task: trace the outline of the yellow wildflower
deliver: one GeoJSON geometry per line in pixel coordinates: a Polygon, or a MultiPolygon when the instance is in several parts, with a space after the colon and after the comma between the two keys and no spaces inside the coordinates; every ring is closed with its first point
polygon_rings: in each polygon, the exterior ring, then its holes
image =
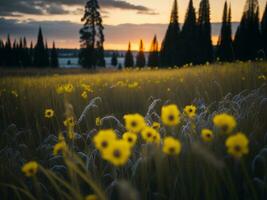
{"type": "Polygon", "coordinates": [[[231,155],[237,158],[241,158],[243,154],[248,154],[249,150],[248,143],[249,145],[249,141],[245,134],[244,134],[240,132],[236,134],[228,137],[225,143],[225,144],[227,148],[227,152],[231,155]]]}
{"type": "Polygon", "coordinates": [[[180,122],[180,112],[177,106],[173,104],[171,105],[163,106],[161,112],[161,118],[164,125],[171,126],[175,126],[179,124],[180,122]]]}
{"type": "Polygon", "coordinates": [[[61,84],[61,86],[58,86],[56,89],[57,94],[61,94],[64,93],[64,88],[61,84]]]}
{"type": "Polygon", "coordinates": [[[231,133],[236,126],[236,122],[235,118],[231,115],[224,113],[220,114],[219,114],[214,117],[213,120],[214,125],[219,128],[225,133],[231,133]]]}
{"type": "Polygon", "coordinates": [[[68,117],[64,122],[64,126],[69,127],[74,127],[75,123],[74,121],[74,117],[68,117]]]}
{"type": "Polygon", "coordinates": [[[69,83],[65,85],[64,88],[64,89],[66,93],[70,93],[73,92],[74,88],[74,86],[70,83],[69,83]]]}
{"type": "Polygon", "coordinates": [[[101,121],[100,117],[97,117],[95,121],[96,125],[97,126],[101,126],[101,121]]]}
{"type": "Polygon", "coordinates": [[[160,135],[159,134],[156,130],[151,127],[147,127],[149,126],[145,127],[141,132],[141,135],[144,140],[149,143],[156,142],[154,143],[159,143],[160,139],[160,135]]]}
{"type": "Polygon", "coordinates": [[[212,141],[214,137],[214,136],[213,132],[209,129],[202,129],[201,132],[201,137],[203,141],[208,142],[212,141]]]}
{"type": "Polygon", "coordinates": [[[58,141],[60,142],[65,141],[65,137],[63,135],[61,131],[58,136],[58,141]]]}
{"type": "Polygon", "coordinates": [[[131,154],[131,148],[128,142],[124,140],[116,140],[111,143],[111,144],[105,151],[104,149],[103,158],[105,159],[112,163],[113,165],[118,166],[124,165],[128,160],[131,154]]]}
{"type": "Polygon", "coordinates": [[[92,92],[92,89],[90,85],[88,84],[81,84],[81,86],[84,90],[88,92],[92,92]]]}
{"type": "Polygon", "coordinates": [[[167,137],[163,139],[163,149],[162,147],[163,152],[169,155],[176,155],[180,153],[181,152],[181,148],[182,146],[179,140],[172,137],[167,137]]]}
{"type": "Polygon", "coordinates": [[[137,135],[135,133],[127,132],[125,133],[124,133],[122,137],[123,139],[124,140],[128,142],[131,147],[133,147],[135,144],[137,140],[137,135]]]}
{"type": "Polygon", "coordinates": [[[54,115],[54,110],[50,109],[46,109],[45,112],[45,118],[52,118],[54,115]]]}
{"type": "Polygon", "coordinates": [[[125,125],[127,130],[131,132],[137,133],[141,131],[146,125],[144,117],[139,114],[131,114],[127,115],[124,115],[125,125]]]}
{"type": "Polygon", "coordinates": [[[193,105],[189,105],[185,107],[184,110],[185,114],[190,118],[192,119],[193,118],[196,116],[196,112],[197,108],[193,105]]]}
{"type": "Polygon", "coordinates": [[[53,152],[54,155],[58,155],[61,151],[62,153],[66,152],[67,148],[66,142],[64,141],[62,141],[54,145],[53,152]]]}
{"type": "Polygon", "coordinates": [[[85,99],[89,98],[88,97],[88,95],[86,91],[84,91],[81,93],[81,97],[85,99]]]}
{"type": "Polygon", "coordinates": [[[29,177],[33,176],[37,173],[38,167],[38,163],[34,161],[30,161],[23,165],[21,169],[24,174],[29,177]]]}
{"type": "Polygon", "coordinates": [[[97,134],[93,139],[95,145],[97,149],[101,151],[109,147],[110,143],[117,139],[117,137],[116,133],[112,130],[102,130],[97,133],[97,134]]]}
{"type": "Polygon", "coordinates": [[[157,130],[161,129],[160,128],[160,123],[156,122],[153,122],[152,127],[153,128],[157,130]]]}

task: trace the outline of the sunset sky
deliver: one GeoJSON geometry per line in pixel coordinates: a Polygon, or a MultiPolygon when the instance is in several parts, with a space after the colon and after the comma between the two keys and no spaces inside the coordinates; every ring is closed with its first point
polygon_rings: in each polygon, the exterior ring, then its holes
{"type": "MultiPolygon", "coordinates": [[[[39,24],[43,28],[44,34],[49,43],[54,39],[58,47],[65,48],[79,48],[79,37],[78,32],[81,26],[80,18],[83,14],[83,8],[86,0],[45,0],[41,1],[37,0],[0,0],[0,37],[5,37],[9,33],[14,37],[26,36],[30,40],[35,40],[39,24]]],[[[106,38],[105,49],[123,49],[127,48],[127,42],[132,40],[134,49],[138,49],[138,41],[142,38],[145,42],[146,49],[149,49],[149,45],[154,34],[157,34],[160,42],[164,36],[169,19],[171,9],[174,0],[99,0],[105,27],[105,34],[106,38]]],[[[211,18],[212,22],[221,22],[224,0],[210,0],[211,8],[211,18]]],[[[246,0],[231,0],[232,9],[233,21],[237,22],[240,20],[246,0]]],[[[186,10],[189,0],[178,0],[179,10],[179,22],[183,22],[186,10]]],[[[213,37],[215,42],[221,24],[214,24],[213,37]]],[[[259,0],[260,8],[260,14],[261,16],[264,8],[265,8],[266,0],[259,0]]],[[[195,9],[198,9],[199,0],[194,0],[195,9]]],[[[233,28],[235,29],[238,24],[236,22],[233,28]]]]}

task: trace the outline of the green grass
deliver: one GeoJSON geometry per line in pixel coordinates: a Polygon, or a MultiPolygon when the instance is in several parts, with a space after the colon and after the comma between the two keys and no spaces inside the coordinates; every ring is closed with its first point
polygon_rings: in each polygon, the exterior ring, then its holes
{"type": "MultiPolygon", "coordinates": [[[[264,193],[262,186],[266,187],[267,173],[261,166],[267,163],[263,152],[266,136],[267,105],[266,101],[267,95],[266,81],[267,73],[267,62],[239,63],[215,64],[177,69],[153,69],[113,71],[98,73],[88,73],[84,70],[42,71],[38,73],[34,70],[27,72],[3,71],[0,81],[0,145],[1,149],[0,158],[0,184],[9,184],[23,189],[13,194],[11,188],[1,185],[0,193],[3,199],[8,198],[26,198],[47,199],[82,199],[86,194],[95,193],[111,199],[260,199],[264,193]],[[198,116],[193,126],[185,119],[180,126],[175,129],[174,135],[181,140],[183,147],[182,154],[174,158],[165,156],[159,149],[149,145],[144,145],[140,139],[129,162],[124,167],[116,168],[102,160],[92,143],[92,138],[99,129],[114,128],[120,136],[124,131],[122,127],[118,127],[114,120],[109,117],[114,116],[123,124],[123,115],[130,113],[139,113],[145,116],[149,107],[156,99],[160,99],[151,110],[160,115],[161,106],[170,103],[176,103],[181,111],[186,105],[193,104],[198,107],[198,116]],[[250,138],[250,153],[239,161],[228,156],[224,144],[226,136],[218,134],[212,144],[203,143],[199,136],[200,130],[206,127],[213,128],[212,117],[217,113],[226,112],[235,116],[238,123],[236,130],[244,132],[250,138]],[[68,141],[71,153],[64,157],[56,157],[52,155],[53,146],[57,141],[56,137],[60,131],[64,130],[63,122],[66,116],[73,115],[77,121],[81,114],[90,101],[98,96],[102,99],[95,102],[95,106],[91,106],[84,119],[74,128],[77,134],[74,141],[68,141]],[[25,178],[20,170],[22,164],[30,160],[35,160],[43,166],[35,179],[25,178]],[[56,87],[69,83],[75,87],[72,93],[57,94],[56,87]],[[83,83],[91,86],[92,90],[88,95],[87,100],[81,97],[83,83]],[[44,118],[44,110],[51,107],[55,112],[55,117],[51,119],[44,118]],[[96,127],[95,122],[96,117],[107,117],[101,127],[96,127]]],[[[159,121],[154,113],[148,121],[159,121]]],[[[161,131],[162,136],[170,131],[166,129],[161,131]]]]}

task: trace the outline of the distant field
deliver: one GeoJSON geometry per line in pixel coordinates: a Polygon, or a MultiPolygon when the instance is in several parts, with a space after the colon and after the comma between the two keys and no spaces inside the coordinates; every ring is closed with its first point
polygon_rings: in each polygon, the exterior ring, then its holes
{"type": "MultiPolygon", "coordinates": [[[[260,176],[251,166],[259,152],[264,148],[267,117],[267,62],[238,62],[226,64],[213,64],[202,66],[187,67],[180,69],[135,69],[119,71],[108,70],[94,73],[79,69],[51,70],[22,69],[18,70],[1,70],[0,87],[0,158],[0,184],[5,183],[22,187],[37,199],[39,193],[48,198],[46,190],[54,197],[61,196],[61,199],[80,199],[87,193],[95,193],[103,198],[110,197],[113,186],[122,181],[123,185],[117,185],[133,195],[138,194],[141,199],[174,199],[178,197],[182,199],[241,199],[243,187],[239,180],[249,186],[246,190],[249,199],[258,199],[258,185],[253,181],[260,176]],[[182,141],[183,149],[179,159],[165,158],[157,149],[151,154],[149,144],[146,148],[143,142],[139,141],[128,164],[124,167],[114,168],[102,161],[93,144],[92,137],[98,130],[110,128],[115,129],[120,136],[125,130],[123,115],[137,112],[146,117],[148,123],[155,121],[162,122],[159,118],[162,105],[176,104],[182,113],[184,106],[194,104],[197,108],[197,117],[192,121],[182,117],[181,124],[177,129],[160,128],[161,138],[170,132],[182,141]],[[224,146],[225,136],[218,135],[214,142],[209,144],[204,144],[201,140],[199,135],[202,128],[213,127],[212,119],[216,114],[225,112],[233,115],[237,121],[237,126],[235,130],[244,132],[250,140],[250,151],[243,163],[229,160],[224,146]],[[53,146],[57,141],[58,133],[65,129],[63,122],[69,115],[74,116],[77,138],[67,142],[71,151],[78,153],[84,162],[86,178],[81,181],[76,173],[79,167],[74,158],[71,162],[77,165],[66,164],[67,172],[61,157],[54,157],[52,153],[53,146]],[[60,174],[63,182],[51,175],[44,175],[52,178],[47,179],[40,175],[34,184],[24,178],[20,170],[22,164],[30,160],[36,160],[45,168],[60,174]],[[45,109],[52,109],[55,113],[53,118],[49,119],[45,117],[45,109]],[[42,183],[37,193],[33,192],[37,183],[42,183]],[[49,184],[52,179],[58,184],[60,188],[49,184]],[[96,120],[99,116],[102,125],[96,125],[96,120]],[[87,110],[82,118],[81,115],[88,104],[87,110]],[[88,188],[83,185],[89,184],[88,188]]],[[[12,190],[5,191],[6,186],[0,185],[0,193],[6,198],[12,190]]],[[[26,193],[17,190],[20,197],[25,197],[26,193]]]]}

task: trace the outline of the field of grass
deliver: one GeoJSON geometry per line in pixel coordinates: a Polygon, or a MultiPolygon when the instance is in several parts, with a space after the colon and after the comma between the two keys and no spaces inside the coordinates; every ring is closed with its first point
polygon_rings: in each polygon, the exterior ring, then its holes
{"type": "Polygon", "coordinates": [[[77,70],[63,71],[46,71],[38,72],[34,70],[28,73],[2,70],[0,80],[0,199],[85,199],[88,194],[95,194],[100,199],[120,199],[124,200],[147,199],[211,199],[266,199],[267,193],[267,62],[252,62],[244,63],[238,62],[229,64],[214,64],[203,66],[187,67],[180,69],[139,69],[93,73],[77,70]],[[130,154],[129,158],[122,166],[115,166],[107,159],[103,159],[103,152],[97,150],[93,141],[100,130],[114,130],[119,139],[126,130],[123,115],[137,113],[143,116],[148,127],[156,121],[161,125],[157,130],[161,139],[156,143],[145,141],[138,132],[137,141],[130,154]],[[249,141],[249,153],[238,158],[228,153],[225,143],[226,139],[238,132],[244,133],[249,141]],[[180,123],[170,128],[161,121],[161,107],[171,104],[177,105],[180,111],[180,123]],[[234,117],[237,123],[231,133],[222,133],[213,123],[214,115],[226,113],[234,117]],[[170,156],[163,152],[164,140],[167,136],[171,136],[181,143],[181,152],[170,156]],[[37,174],[28,178],[21,170],[22,166],[29,161],[36,161],[38,165],[37,174]],[[213,140],[209,142],[202,140],[201,131],[205,128],[211,129],[214,134],[213,140]],[[63,133],[65,147],[63,154],[53,153],[56,144],[62,142],[58,134],[63,133]],[[183,111],[186,105],[193,105],[197,108],[195,117],[190,118],[183,111]],[[70,127],[62,122],[70,117],[74,117],[74,125],[70,127]],[[47,109],[53,110],[54,114],[50,119],[44,115],[47,109]]]}

